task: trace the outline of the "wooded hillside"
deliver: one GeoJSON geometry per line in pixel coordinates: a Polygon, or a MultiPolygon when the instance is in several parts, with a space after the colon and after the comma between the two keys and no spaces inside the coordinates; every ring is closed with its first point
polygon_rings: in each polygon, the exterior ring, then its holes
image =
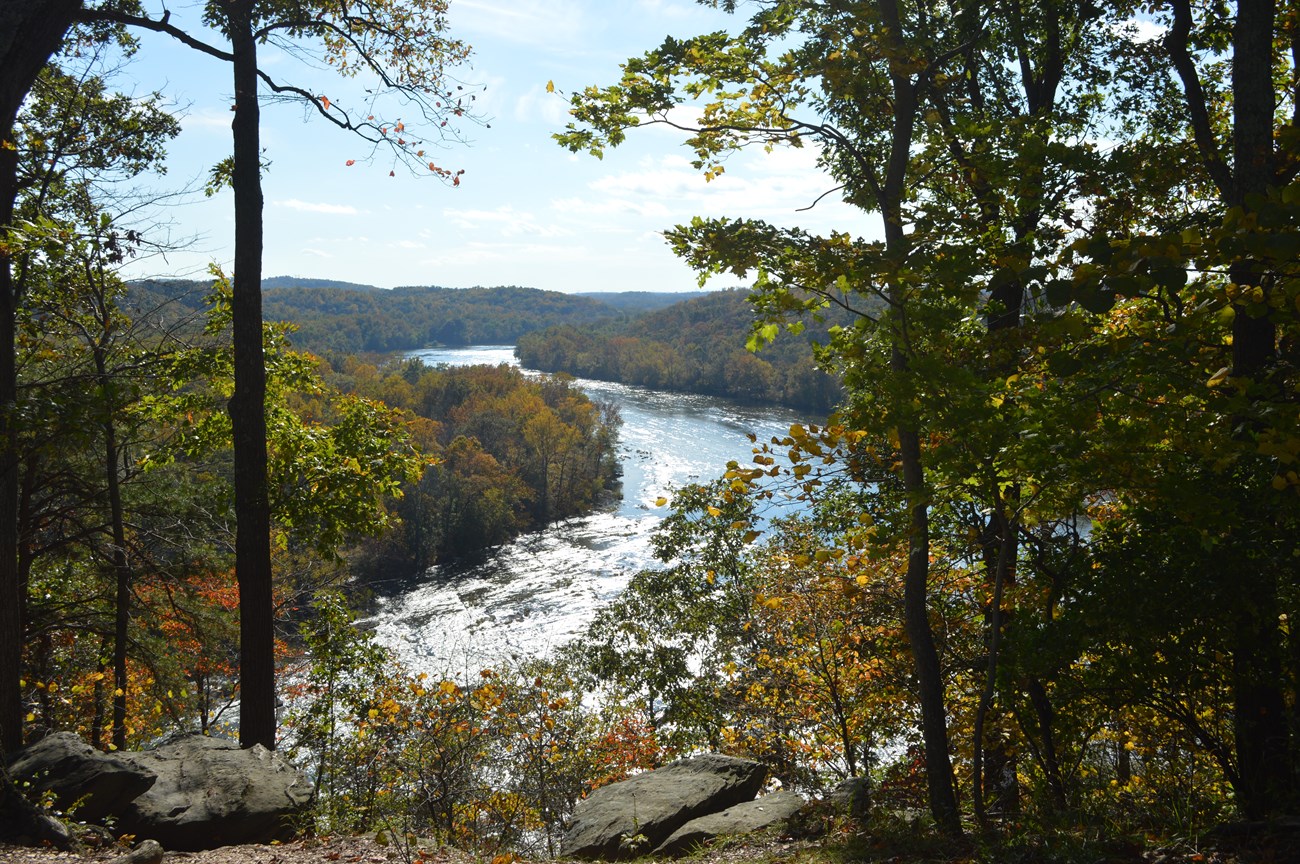
{"type": "Polygon", "coordinates": [[[725,396],[743,400],[781,404],[827,414],[842,396],[836,380],[817,366],[812,346],[820,329],[822,342],[837,316],[813,326],[799,336],[788,334],[757,351],[748,350],[756,315],[743,289],[705,294],[629,320],[589,326],[561,325],[520,337],[516,353],[525,367],[667,390],[725,396]]]}

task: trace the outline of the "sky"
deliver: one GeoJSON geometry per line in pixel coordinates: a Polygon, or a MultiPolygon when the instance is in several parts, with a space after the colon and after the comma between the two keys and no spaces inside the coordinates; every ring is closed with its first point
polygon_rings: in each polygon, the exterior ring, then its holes
{"type": "MultiPolygon", "coordinates": [[[[389,287],[418,284],[451,287],[515,285],[567,292],[698,290],[696,274],[672,254],[660,232],[698,216],[746,216],[825,233],[833,228],[857,235],[872,233],[872,218],[827,195],[811,211],[801,212],[835,185],[816,169],[812,148],[738,155],[726,162],[726,173],[709,182],[693,167],[681,133],[659,127],[640,128],[602,160],[564,150],[550,138],[568,122],[565,92],[616,82],[621,62],[657,47],[666,35],[684,37],[737,25],[735,17],[683,0],[450,0],[450,32],[474,46],[471,65],[458,73],[488,125],[464,125],[464,142],[432,153],[441,166],[466,172],[454,189],[429,176],[416,177],[383,155],[368,163],[362,142],[295,105],[264,104],[262,139],[270,165],[264,180],[266,240],[263,274],[326,278],[389,287]]],[[[169,147],[167,174],[148,183],[160,191],[200,186],[210,168],[230,153],[231,84],[228,66],[157,34],[144,34],[142,46],[117,83],[121,88],[165,93],[181,116],[182,133],[169,147]]],[[[206,199],[201,193],[185,195],[159,214],[179,249],[133,262],[128,277],[202,277],[213,262],[228,267],[232,254],[233,205],[227,191],[206,199]]],[[[350,99],[347,82],[267,46],[260,59],[275,75],[343,105],[350,99]]],[[[197,0],[168,2],[174,24],[196,19],[197,0]]],[[[741,280],[731,276],[713,279],[708,288],[736,287],[741,280]]],[[[145,7],[157,18],[163,4],[146,0],[145,7]]]]}

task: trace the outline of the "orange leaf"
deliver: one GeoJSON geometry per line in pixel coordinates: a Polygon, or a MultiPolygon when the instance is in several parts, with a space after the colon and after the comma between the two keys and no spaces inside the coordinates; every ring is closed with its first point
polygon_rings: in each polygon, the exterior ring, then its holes
{"type": "Polygon", "coordinates": [[[330,107],[331,103],[328,97],[321,95],[320,100],[325,110],[328,111],[330,107]]]}
{"type": "Polygon", "coordinates": [[[459,186],[461,181],[459,176],[455,176],[454,178],[453,176],[453,186],[459,186]]]}

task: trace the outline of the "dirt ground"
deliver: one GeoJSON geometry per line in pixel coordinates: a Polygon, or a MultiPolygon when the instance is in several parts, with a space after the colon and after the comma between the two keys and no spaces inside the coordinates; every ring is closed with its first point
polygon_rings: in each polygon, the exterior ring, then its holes
{"type": "MultiPolygon", "coordinates": [[[[165,852],[164,864],[335,864],[455,864],[486,864],[486,859],[481,860],[462,852],[448,849],[426,850],[418,853],[390,844],[377,844],[372,837],[333,837],[299,840],[278,845],[235,845],[199,852],[165,852]]],[[[121,846],[89,848],[83,853],[66,853],[55,850],[20,847],[0,843],[0,864],[108,864],[129,851],[121,846]]],[[[732,864],[757,858],[772,861],[792,855],[807,843],[766,839],[752,843],[726,845],[691,859],[698,864],[732,864]]],[[[522,859],[501,857],[492,864],[528,864],[522,859]]]]}

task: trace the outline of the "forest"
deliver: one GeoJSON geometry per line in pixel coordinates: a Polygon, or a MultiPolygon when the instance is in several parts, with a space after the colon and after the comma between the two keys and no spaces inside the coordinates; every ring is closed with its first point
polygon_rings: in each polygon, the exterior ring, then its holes
{"type": "MultiPolygon", "coordinates": [[[[411,287],[388,290],[341,285],[300,284],[305,280],[267,279],[262,308],[267,320],[292,322],[295,329],[290,338],[294,347],[320,354],[350,354],[400,352],[436,345],[513,344],[520,336],[535,329],[560,324],[589,323],[620,315],[620,311],[596,298],[511,286],[456,289],[432,287],[411,287]]],[[[202,297],[203,283],[183,280],[140,280],[130,286],[129,301],[140,308],[184,310],[202,297]]]]}
{"type": "MultiPolygon", "coordinates": [[[[235,190],[234,273],[214,273],[199,313],[128,315],[118,267],[144,239],[117,227],[110,188],[155,168],[177,126],[160,101],[119,95],[60,47],[128,40],[131,26],[199,40],[130,3],[2,3],[0,51],[0,467],[0,745],[9,752],[49,730],[72,729],[103,749],[142,745],[179,730],[221,733],[237,686],[239,742],[279,750],[312,773],[316,791],[306,830],[422,836],[502,862],[552,854],[578,802],[596,788],[681,756],[714,751],[761,760],[775,783],[815,798],[845,778],[867,778],[871,811],[829,826],[820,861],[1293,861],[1300,795],[1300,329],[1300,7],[1294,2],[1101,2],[708,2],[735,17],[733,29],[665,40],[568,98],[560,146],[597,157],[654,127],[678,135],[696,170],[714,180],[740,149],[814,148],[829,189],[875,228],[818,233],[736,212],[668,228],[670,248],[702,275],[746,280],[748,291],[705,296],[657,314],[683,341],[660,340],[654,329],[591,333],[562,318],[592,310],[585,301],[547,301],[560,329],[520,344],[537,365],[645,366],[660,386],[691,339],[693,310],[727,304],[748,348],[812,339],[817,348],[783,371],[763,353],[729,355],[720,371],[788,393],[806,361],[843,388],[828,420],[753,443],[752,455],[662,499],[656,556],[570,645],[455,676],[405,670],[357,620],[357,575],[392,561],[415,567],[592,505],[609,478],[617,416],[558,378],[534,381],[504,367],[459,371],[302,353],[262,297],[258,98],[258,40],[316,34],[335,63],[360,50],[436,120],[464,113],[441,75],[465,56],[433,0],[352,4],[213,1],[204,8],[229,47],[208,47],[234,74],[233,160],[213,176],[235,190]]],[[[325,317],[368,309],[375,292],[301,288],[325,317]]],[[[333,122],[401,156],[419,145],[351,116],[333,122]]],[[[410,310],[403,340],[456,342],[480,331],[439,334],[410,310]]],[[[437,289],[410,289],[398,301],[437,303],[437,289]]],[[[0,805],[16,807],[7,771],[0,805]]]]}
{"type": "MultiPolygon", "coordinates": [[[[745,401],[781,404],[825,415],[839,403],[842,393],[834,376],[817,367],[813,351],[814,331],[806,331],[802,338],[788,335],[756,352],[747,349],[754,317],[745,290],[708,293],[631,319],[598,326],[559,325],[520,336],[515,351],[524,367],[665,390],[723,396],[745,401]]],[[[822,341],[827,341],[826,329],[837,324],[823,321],[822,341]]],[[[847,316],[840,315],[841,323],[849,323],[847,316]]]]}

